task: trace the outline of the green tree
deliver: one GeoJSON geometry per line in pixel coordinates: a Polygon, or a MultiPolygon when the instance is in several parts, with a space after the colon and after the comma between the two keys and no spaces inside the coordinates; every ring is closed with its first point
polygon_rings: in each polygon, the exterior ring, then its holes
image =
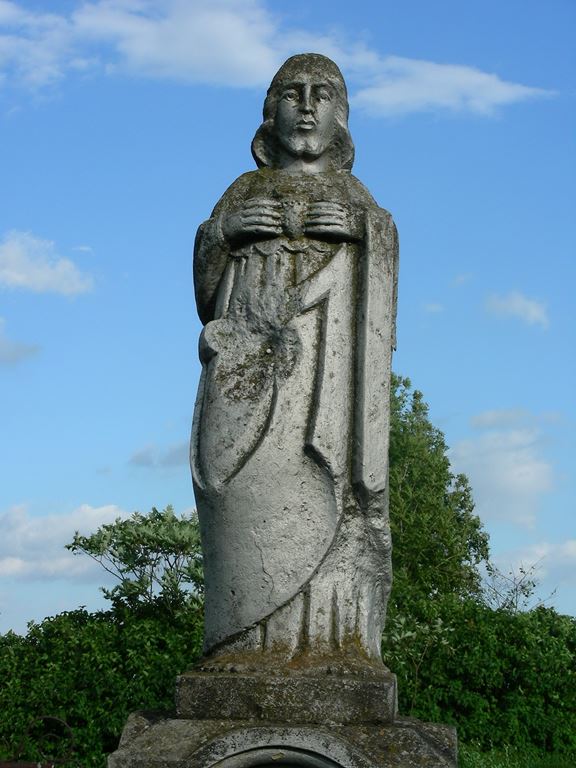
{"type": "Polygon", "coordinates": [[[429,410],[421,392],[413,390],[409,379],[393,375],[391,400],[390,467],[390,514],[393,544],[393,585],[383,643],[383,654],[386,662],[399,676],[400,705],[405,714],[417,711],[422,687],[428,684],[427,670],[434,656],[450,652],[461,603],[467,599],[480,600],[482,593],[481,563],[487,565],[489,555],[488,536],[474,510],[471,488],[465,475],[452,473],[444,434],[429,420],[429,410]]]}
{"type": "Polygon", "coordinates": [[[201,599],[203,588],[202,557],[198,521],[195,513],[177,518],[171,506],[167,506],[162,512],[154,507],[146,516],[136,511],[130,518],[123,520],[119,518],[113,523],[102,525],[96,532],[88,536],[82,536],[76,531],[73,541],[65,547],[75,554],[85,554],[95,560],[109,573],[116,577],[119,583],[110,589],[100,587],[116,609],[142,610],[152,607],[174,611],[189,603],[201,599]]]}
{"type": "Polygon", "coordinates": [[[444,434],[430,422],[427,405],[421,392],[411,389],[410,379],[394,376],[391,403],[390,468],[390,512],[393,541],[393,566],[394,582],[391,605],[401,613],[414,609],[416,603],[425,606],[446,595],[467,596],[480,595],[482,581],[478,565],[489,560],[488,536],[474,512],[471,488],[465,475],[452,473],[444,434]]]}

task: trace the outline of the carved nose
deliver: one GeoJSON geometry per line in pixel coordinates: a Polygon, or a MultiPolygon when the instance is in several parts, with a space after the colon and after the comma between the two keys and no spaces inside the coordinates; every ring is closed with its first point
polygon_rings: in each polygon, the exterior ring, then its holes
{"type": "Polygon", "coordinates": [[[301,99],[300,104],[300,111],[302,112],[309,113],[313,112],[313,106],[311,90],[308,88],[304,88],[301,99]]]}

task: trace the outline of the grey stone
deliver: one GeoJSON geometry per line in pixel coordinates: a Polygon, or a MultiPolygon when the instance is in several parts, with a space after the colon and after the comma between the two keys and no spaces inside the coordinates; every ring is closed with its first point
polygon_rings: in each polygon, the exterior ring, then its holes
{"type": "Polygon", "coordinates": [[[454,728],[424,723],[408,719],[398,719],[394,723],[377,726],[357,726],[345,725],[319,726],[271,724],[264,725],[223,720],[203,720],[169,719],[143,713],[134,713],[130,740],[124,740],[118,751],[109,758],[109,768],[251,768],[255,766],[303,766],[311,768],[454,768],[456,764],[456,736],[454,728]]]}
{"type": "Polygon", "coordinates": [[[275,76],[265,101],[264,120],[252,144],[259,170],[243,175],[228,189],[197,234],[194,264],[197,305],[205,326],[200,343],[203,372],[196,405],[191,446],[191,464],[205,556],[206,594],[205,653],[215,656],[252,653],[285,660],[336,653],[373,663],[380,663],[380,642],[391,581],[391,547],[388,514],[388,464],[390,364],[394,344],[398,250],[394,222],[350,171],[354,150],[347,126],[348,107],[345,84],[337,67],[324,57],[311,54],[291,58],[275,76]]]}
{"type": "Polygon", "coordinates": [[[322,676],[225,674],[191,672],[177,678],[176,695],[176,710],[179,717],[198,719],[252,720],[284,723],[353,724],[390,722],[395,718],[397,707],[396,678],[390,674],[368,678],[364,677],[327,675],[322,676]]]}

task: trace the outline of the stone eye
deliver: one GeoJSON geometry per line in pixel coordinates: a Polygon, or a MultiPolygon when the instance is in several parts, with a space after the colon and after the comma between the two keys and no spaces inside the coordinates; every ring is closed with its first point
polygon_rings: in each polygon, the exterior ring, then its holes
{"type": "Polygon", "coordinates": [[[298,94],[296,90],[292,89],[284,92],[282,96],[283,99],[289,101],[296,101],[298,98],[298,94]]]}
{"type": "Polygon", "coordinates": [[[322,89],[317,92],[317,99],[320,101],[330,101],[331,99],[331,95],[329,91],[325,89],[322,89]]]}

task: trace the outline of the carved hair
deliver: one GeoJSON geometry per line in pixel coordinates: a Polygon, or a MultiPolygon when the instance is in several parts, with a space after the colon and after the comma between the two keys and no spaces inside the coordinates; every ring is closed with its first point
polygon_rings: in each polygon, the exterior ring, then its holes
{"type": "Polygon", "coordinates": [[[252,142],[252,153],[258,167],[278,168],[278,144],[275,123],[278,102],[282,91],[287,83],[292,82],[297,75],[305,72],[317,77],[321,81],[329,83],[334,89],[336,95],[335,126],[334,136],[327,151],[333,169],[351,170],[354,159],[354,146],[348,128],[348,117],[349,109],[346,85],[339,69],[333,61],[320,54],[309,53],[296,55],[290,58],[283,64],[274,77],[268,90],[264,105],[263,113],[264,121],[258,129],[252,142]]]}

